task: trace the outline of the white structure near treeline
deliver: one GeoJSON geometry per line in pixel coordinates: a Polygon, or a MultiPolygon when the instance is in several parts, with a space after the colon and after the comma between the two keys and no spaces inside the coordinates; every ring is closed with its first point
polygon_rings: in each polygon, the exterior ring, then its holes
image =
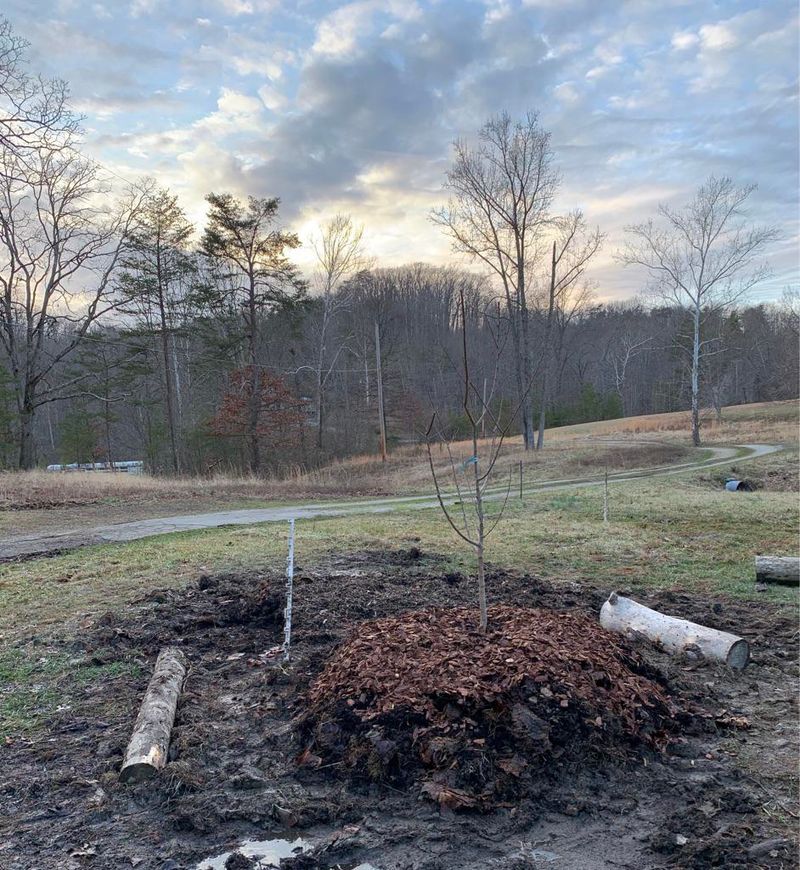
{"type": "Polygon", "coordinates": [[[46,471],[51,472],[99,471],[115,471],[135,474],[139,474],[143,473],[144,467],[143,461],[139,460],[124,461],[83,463],[59,464],[54,464],[48,465],[46,471]]]}

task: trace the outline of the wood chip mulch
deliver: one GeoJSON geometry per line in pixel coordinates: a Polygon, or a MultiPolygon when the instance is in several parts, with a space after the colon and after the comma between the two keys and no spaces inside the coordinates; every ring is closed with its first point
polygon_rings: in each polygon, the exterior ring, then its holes
{"type": "Polygon", "coordinates": [[[490,608],[488,633],[479,632],[477,611],[469,608],[430,608],[362,623],[334,653],[307,693],[305,711],[297,723],[306,748],[297,760],[304,765],[333,764],[356,775],[403,784],[422,781],[422,792],[453,808],[485,807],[521,793],[524,784],[545,773],[550,775],[586,754],[621,757],[637,747],[661,748],[674,726],[675,708],[657,675],[621,636],[604,631],[595,620],[583,614],[503,605],[490,608]]]}

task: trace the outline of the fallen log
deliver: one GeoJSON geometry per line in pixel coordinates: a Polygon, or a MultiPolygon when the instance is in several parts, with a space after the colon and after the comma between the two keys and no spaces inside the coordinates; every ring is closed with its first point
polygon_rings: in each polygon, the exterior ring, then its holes
{"type": "Polygon", "coordinates": [[[151,777],[166,765],[167,753],[178,700],[186,677],[187,665],[185,655],[178,649],[169,647],[163,649],[158,656],[153,675],[149,683],[141,705],[120,773],[121,783],[139,782],[151,777]]]}
{"type": "Polygon", "coordinates": [[[720,631],[661,613],[622,596],[613,591],[601,608],[600,623],[606,629],[629,635],[638,633],[660,644],[668,651],[679,653],[696,646],[706,659],[725,662],[733,669],[743,669],[749,661],[749,645],[747,641],[730,633],[720,631]]]}
{"type": "Polygon", "coordinates": [[[755,556],[756,583],[787,585],[800,585],[800,558],[794,557],[766,556],[755,556]]]}

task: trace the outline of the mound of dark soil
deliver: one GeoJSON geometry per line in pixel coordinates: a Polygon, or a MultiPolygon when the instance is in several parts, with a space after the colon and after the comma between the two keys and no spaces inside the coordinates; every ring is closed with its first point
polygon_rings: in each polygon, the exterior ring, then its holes
{"type": "Polygon", "coordinates": [[[584,614],[504,605],[490,610],[490,631],[479,632],[477,613],[469,608],[431,608],[362,623],[330,659],[307,693],[308,709],[299,724],[308,746],[299,759],[306,764],[340,763],[354,775],[406,784],[423,778],[422,792],[450,808],[489,807],[523,793],[535,781],[590,753],[619,756],[633,746],[663,747],[676,710],[652,668],[620,637],[606,632],[584,614]]]}

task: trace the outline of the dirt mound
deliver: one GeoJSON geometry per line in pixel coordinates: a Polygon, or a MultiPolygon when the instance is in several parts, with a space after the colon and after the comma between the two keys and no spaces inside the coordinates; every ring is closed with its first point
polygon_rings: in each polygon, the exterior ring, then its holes
{"type": "Polygon", "coordinates": [[[470,608],[431,608],[363,623],[336,651],[307,693],[308,708],[299,725],[307,747],[299,760],[305,764],[340,763],[354,775],[406,784],[423,778],[422,791],[443,805],[457,808],[488,807],[523,793],[533,782],[588,754],[620,756],[633,746],[663,747],[676,711],[653,669],[618,636],[606,633],[593,618],[580,614],[504,605],[491,608],[489,633],[480,634],[476,612],[470,608]]]}
{"type": "Polygon", "coordinates": [[[91,653],[95,664],[118,660],[131,650],[153,656],[165,645],[176,645],[191,649],[225,649],[230,645],[236,648],[248,647],[254,651],[263,643],[262,634],[282,625],[285,597],[280,585],[272,582],[264,576],[249,577],[232,572],[211,576],[201,574],[196,584],[185,589],[167,589],[150,591],[135,602],[136,615],[133,619],[130,612],[108,612],[102,615],[80,640],[80,647],[91,653]]]}

